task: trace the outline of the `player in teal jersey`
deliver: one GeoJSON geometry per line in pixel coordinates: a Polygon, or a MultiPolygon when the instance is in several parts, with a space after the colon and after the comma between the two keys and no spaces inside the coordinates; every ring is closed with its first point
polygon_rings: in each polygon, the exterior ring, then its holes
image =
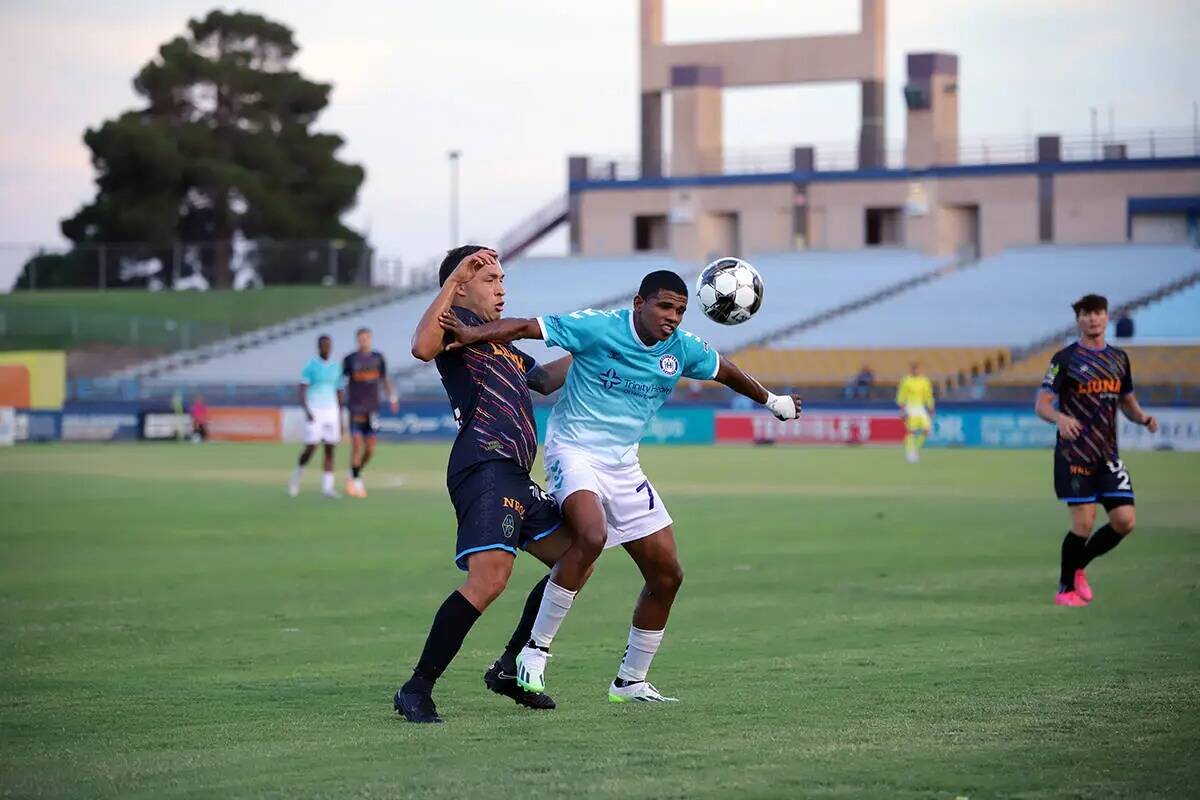
{"type": "Polygon", "coordinates": [[[616,311],[587,310],[532,319],[502,319],[472,328],[453,315],[442,316],[443,327],[463,346],[481,341],[508,342],[518,339],[539,339],[570,352],[575,357],[562,394],[548,420],[545,453],[548,488],[562,506],[564,516],[575,533],[573,544],[553,569],[528,644],[518,657],[518,682],[529,691],[542,691],[550,644],[597,557],[605,547],[624,546],[646,580],[636,605],[626,651],[608,694],[612,702],[668,700],[645,679],[651,662],[660,644],[670,610],[683,578],[669,512],[638,463],[638,444],[654,415],[682,377],[719,382],[767,407],[780,420],[794,419],[800,412],[800,397],[775,395],[696,336],[679,328],[688,303],[688,290],[682,278],[667,270],[645,276],[630,309],[616,311]]]}
{"type": "Polygon", "coordinates": [[[305,446],[299,458],[288,488],[289,494],[294,497],[300,492],[302,472],[318,444],[324,444],[324,468],[322,484],[322,495],[334,499],[341,497],[334,488],[334,451],[341,438],[342,431],[341,408],[344,400],[342,364],[331,358],[332,340],[327,334],[318,337],[317,356],[309,360],[302,370],[299,391],[300,404],[306,416],[305,446]]]}

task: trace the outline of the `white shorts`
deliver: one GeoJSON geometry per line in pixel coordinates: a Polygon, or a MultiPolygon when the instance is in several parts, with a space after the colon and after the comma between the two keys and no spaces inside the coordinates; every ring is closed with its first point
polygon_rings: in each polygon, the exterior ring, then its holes
{"type": "Polygon", "coordinates": [[[308,445],[314,445],[320,443],[335,445],[340,442],[341,434],[341,409],[335,406],[326,408],[310,408],[313,416],[312,420],[307,422],[304,442],[308,445]]]}
{"type": "Polygon", "coordinates": [[[556,447],[547,449],[545,456],[547,489],[561,506],[570,495],[581,490],[593,491],[599,498],[606,515],[608,531],[606,549],[644,538],[672,524],[672,519],[663,501],[645,475],[637,461],[624,466],[608,466],[593,461],[586,453],[569,448],[556,447]]]}

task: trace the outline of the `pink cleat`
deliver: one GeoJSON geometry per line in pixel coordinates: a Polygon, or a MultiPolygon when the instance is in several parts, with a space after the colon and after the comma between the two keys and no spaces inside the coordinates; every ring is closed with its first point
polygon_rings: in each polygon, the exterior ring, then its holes
{"type": "Polygon", "coordinates": [[[1075,592],[1085,602],[1090,603],[1094,596],[1091,588],[1087,581],[1085,572],[1082,568],[1076,571],[1074,580],[1075,592]]]}
{"type": "Polygon", "coordinates": [[[1075,591],[1069,591],[1067,592],[1057,592],[1054,603],[1058,606],[1079,607],[1085,607],[1088,603],[1075,591]]]}

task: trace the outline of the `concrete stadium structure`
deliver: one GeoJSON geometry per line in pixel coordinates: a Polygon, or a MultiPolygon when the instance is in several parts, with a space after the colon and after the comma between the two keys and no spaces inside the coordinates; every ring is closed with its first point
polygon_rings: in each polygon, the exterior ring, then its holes
{"type": "Polygon", "coordinates": [[[600,257],[664,250],[680,261],[751,252],[815,249],[852,250],[873,246],[907,247],[938,256],[991,256],[1013,246],[1048,244],[1179,243],[1196,240],[1200,205],[1200,144],[1192,133],[1171,139],[1144,133],[1121,141],[1075,140],[1051,134],[989,150],[970,147],[959,139],[959,58],[951,53],[909,53],[902,96],[908,109],[902,154],[891,157],[886,148],[885,0],[861,0],[861,30],[854,34],[667,45],[663,40],[663,0],[640,0],[641,152],[635,167],[573,155],[568,163],[570,247],[573,253],[600,257]],[[823,154],[812,147],[797,146],[765,168],[739,168],[722,142],[722,92],[729,87],[835,82],[857,82],[861,88],[861,121],[854,169],[822,169],[823,154]],[[671,94],[671,148],[668,157],[663,147],[664,94],[671,94]]]}

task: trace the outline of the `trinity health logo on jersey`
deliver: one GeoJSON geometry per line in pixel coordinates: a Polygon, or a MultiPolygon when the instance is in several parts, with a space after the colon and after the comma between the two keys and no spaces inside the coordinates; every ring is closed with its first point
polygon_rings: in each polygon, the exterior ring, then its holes
{"type": "Polygon", "coordinates": [[[606,390],[610,390],[622,383],[622,379],[616,371],[611,366],[608,370],[600,374],[599,378],[603,386],[606,390]]]}
{"type": "Polygon", "coordinates": [[[673,376],[678,372],[679,366],[679,361],[674,355],[666,354],[661,357],[659,361],[659,366],[662,372],[669,376],[673,376]]]}

